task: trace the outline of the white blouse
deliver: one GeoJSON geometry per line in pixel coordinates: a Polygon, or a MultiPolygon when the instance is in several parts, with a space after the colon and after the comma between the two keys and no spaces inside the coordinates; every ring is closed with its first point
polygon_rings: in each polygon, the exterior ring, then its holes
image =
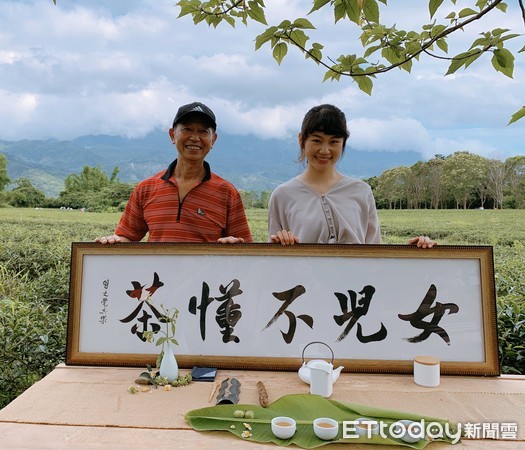
{"type": "Polygon", "coordinates": [[[376,244],[380,243],[380,229],[374,196],[369,185],[360,180],[344,176],[324,195],[320,195],[296,177],[277,187],[270,196],[268,216],[268,230],[269,236],[276,234],[279,230],[290,230],[299,238],[299,243],[376,244]]]}

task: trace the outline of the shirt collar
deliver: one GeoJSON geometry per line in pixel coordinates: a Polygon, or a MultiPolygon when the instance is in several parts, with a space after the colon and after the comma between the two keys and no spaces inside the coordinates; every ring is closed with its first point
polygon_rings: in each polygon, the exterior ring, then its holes
{"type": "MultiPolygon", "coordinates": [[[[165,172],[161,177],[163,180],[168,181],[173,176],[177,162],[176,158],[169,166],[165,172]]],[[[210,165],[205,161],[203,161],[203,165],[205,169],[205,174],[202,180],[204,183],[204,181],[208,181],[211,177],[211,172],[210,165]]]]}

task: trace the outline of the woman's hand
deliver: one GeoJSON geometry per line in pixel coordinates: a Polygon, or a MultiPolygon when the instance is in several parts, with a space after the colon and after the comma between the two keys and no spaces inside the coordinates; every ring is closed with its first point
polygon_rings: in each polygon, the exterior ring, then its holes
{"type": "Polygon", "coordinates": [[[431,248],[435,245],[438,245],[438,242],[434,241],[427,236],[420,236],[409,239],[407,243],[409,245],[415,245],[419,248],[431,248]]]}
{"type": "Polygon", "coordinates": [[[281,243],[281,245],[294,245],[295,243],[299,243],[299,238],[290,231],[283,230],[276,233],[278,234],[275,235],[271,235],[270,238],[272,243],[281,243]]]}

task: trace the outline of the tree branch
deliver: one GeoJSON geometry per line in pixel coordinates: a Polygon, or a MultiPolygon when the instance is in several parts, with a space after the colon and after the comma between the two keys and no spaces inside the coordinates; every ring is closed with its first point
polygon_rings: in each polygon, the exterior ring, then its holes
{"type": "Polygon", "coordinates": [[[525,9],[524,5],[523,0],[518,0],[519,5],[522,12],[522,17],[525,25],[525,9]]]}
{"type": "MultiPolygon", "coordinates": [[[[475,21],[477,21],[501,3],[504,0],[496,0],[484,10],[473,16],[463,22],[459,23],[452,27],[447,29],[433,37],[427,42],[422,45],[421,49],[399,62],[383,68],[364,73],[354,74],[350,71],[346,72],[335,70],[327,64],[317,58],[309,51],[294,40],[289,33],[285,33],[285,35],[293,44],[295,46],[305,53],[317,63],[331,71],[337,74],[354,77],[369,76],[387,72],[404,64],[418,56],[420,54],[424,52],[432,57],[440,58],[439,57],[428,52],[427,51],[436,41],[475,21]]],[[[523,7],[523,0],[519,0],[521,6],[523,7]]],[[[490,47],[483,50],[483,52],[488,50],[490,47]]],[[[457,58],[450,58],[451,61],[457,58]]]]}

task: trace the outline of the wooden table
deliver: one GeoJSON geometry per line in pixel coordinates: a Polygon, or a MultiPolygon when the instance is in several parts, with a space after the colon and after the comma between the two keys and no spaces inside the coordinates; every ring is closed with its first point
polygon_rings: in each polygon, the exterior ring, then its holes
{"type": "MultiPolygon", "coordinates": [[[[253,449],[275,447],[274,443],[262,444],[244,441],[226,432],[198,432],[191,429],[184,420],[184,414],[189,410],[213,405],[214,401],[209,402],[212,383],[195,382],[186,387],[173,389],[168,392],[161,389],[131,395],[126,391],[141,370],[136,368],[85,367],[59,365],[56,369],[0,411],[0,447],[12,449],[46,449],[149,448],[162,449],[185,448],[216,449],[225,447],[253,449]]],[[[441,386],[434,388],[425,388],[415,385],[411,375],[343,374],[334,386],[333,399],[445,418],[462,423],[514,422],[518,425],[517,440],[465,439],[454,447],[438,442],[427,445],[428,449],[460,448],[477,449],[511,449],[525,448],[525,377],[510,376],[491,378],[441,376],[441,386]]],[[[258,404],[256,382],[262,380],[267,388],[271,402],[288,393],[308,393],[309,387],[299,380],[296,372],[244,371],[231,371],[219,370],[217,381],[233,376],[241,382],[241,403],[258,404]]],[[[343,449],[400,448],[391,446],[332,444],[327,449],[343,449]]]]}

